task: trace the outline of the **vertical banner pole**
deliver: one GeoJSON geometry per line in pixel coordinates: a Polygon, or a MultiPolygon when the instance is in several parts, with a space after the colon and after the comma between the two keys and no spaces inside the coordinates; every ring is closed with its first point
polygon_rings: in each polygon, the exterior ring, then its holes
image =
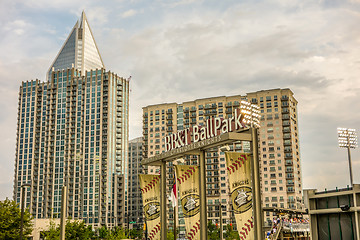
{"type": "Polygon", "coordinates": [[[220,240],[223,240],[223,224],[222,220],[223,222],[222,217],[222,205],[221,201],[219,205],[220,209],[219,207],[220,215],[219,213],[220,217],[220,240]]]}
{"type": "Polygon", "coordinates": [[[206,175],[205,164],[205,152],[206,151],[202,150],[200,152],[200,156],[199,160],[200,168],[199,175],[200,173],[199,179],[200,185],[199,183],[200,193],[200,238],[203,240],[208,239],[207,236],[207,210],[206,189],[206,178],[205,173],[206,175]]]}
{"type": "Polygon", "coordinates": [[[167,213],[166,204],[166,163],[165,161],[161,161],[160,181],[160,190],[161,194],[160,199],[160,209],[161,225],[161,240],[166,240],[167,236],[166,214],[167,213]]]}
{"type": "Polygon", "coordinates": [[[257,128],[252,127],[254,128],[251,128],[252,138],[252,150],[253,158],[252,167],[253,197],[254,195],[253,203],[253,207],[255,231],[255,239],[264,239],[263,224],[263,213],[261,203],[261,199],[260,178],[259,164],[258,157],[258,133],[257,128]]]}
{"type": "Polygon", "coordinates": [[[177,210],[177,206],[178,205],[174,206],[173,215],[173,228],[174,240],[178,239],[177,238],[177,230],[176,232],[177,224],[176,225],[177,217],[177,213],[176,208],[177,210]]]}

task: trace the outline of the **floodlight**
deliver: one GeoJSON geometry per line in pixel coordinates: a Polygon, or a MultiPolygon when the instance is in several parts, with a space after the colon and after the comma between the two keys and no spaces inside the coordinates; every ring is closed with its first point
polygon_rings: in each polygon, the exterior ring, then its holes
{"type": "Polygon", "coordinates": [[[255,104],[250,104],[252,103],[243,100],[242,102],[241,100],[240,110],[243,115],[244,115],[244,123],[247,124],[251,125],[253,127],[259,128],[260,126],[260,117],[259,112],[260,114],[259,107],[259,106],[255,104]]]}
{"type": "Polygon", "coordinates": [[[357,146],[357,139],[356,130],[354,129],[343,128],[339,128],[337,129],[338,133],[338,139],[339,147],[342,148],[347,148],[348,152],[349,169],[350,175],[350,181],[352,187],[353,185],[353,176],[352,172],[351,155],[350,149],[352,148],[356,148],[357,146]]]}
{"type": "Polygon", "coordinates": [[[338,129],[338,137],[339,147],[344,148],[356,148],[358,147],[356,131],[355,129],[339,128],[338,129]]]}

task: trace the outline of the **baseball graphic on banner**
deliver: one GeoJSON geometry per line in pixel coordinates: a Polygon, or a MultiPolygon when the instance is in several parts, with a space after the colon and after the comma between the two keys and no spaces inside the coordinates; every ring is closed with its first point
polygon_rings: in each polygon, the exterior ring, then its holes
{"type": "Polygon", "coordinates": [[[178,183],[182,209],[184,216],[186,231],[187,235],[187,239],[191,240],[200,239],[200,208],[199,185],[199,170],[197,166],[181,165],[176,165],[175,168],[178,183]]]}
{"type": "Polygon", "coordinates": [[[231,195],[232,204],[236,221],[238,232],[241,239],[247,239],[254,240],[253,217],[253,211],[252,204],[253,206],[251,179],[251,158],[250,154],[239,153],[235,152],[226,152],[226,159],[227,167],[229,178],[229,184],[231,195]]]}
{"type": "Polygon", "coordinates": [[[156,240],[160,239],[160,181],[160,175],[152,175],[140,174],[139,176],[141,192],[142,192],[143,203],[144,209],[143,209],[145,217],[147,229],[148,229],[148,239],[152,240],[156,240]]]}

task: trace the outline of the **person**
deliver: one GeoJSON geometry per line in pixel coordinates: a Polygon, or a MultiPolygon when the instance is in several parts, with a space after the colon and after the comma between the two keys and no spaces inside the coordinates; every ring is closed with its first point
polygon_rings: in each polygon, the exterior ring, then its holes
{"type": "Polygon", "coordinates": [[[267,233],[266,240],[270,240],[270,234],[271,234],[269,230],[267,233]]]}

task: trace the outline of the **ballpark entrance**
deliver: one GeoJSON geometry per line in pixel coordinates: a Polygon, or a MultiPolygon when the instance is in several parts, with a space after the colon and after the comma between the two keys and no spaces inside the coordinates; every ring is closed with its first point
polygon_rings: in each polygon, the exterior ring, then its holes
{"type": "Polygon", "coordinates": [[[240,119],[233,118],[234,123],[218,121],[212,118],[207,125],[208,128],[203,133],[199,130],[195,132],[186,131],[169,136],[166,142],[168,151],[142,161],[142,165],[160,166],[161,173],[160,178],[160,204],[161,240],[166,240],[167,231],[166,206],[166,163],[180,158],[186,155],[197,155],[199,156],[200,208],[200,239],[207,240],[207,207],[206,184],[206,175],[205,150],[212,148],[218,148],[239,141],[246,141],[250,142],[252,155],[251,168],[253,207],[254,229],[255,239],[264,239],[263,232],[263,213],[261,203],[260,178],[258,155],[258,130],[254,127],[246,127],[243,123],[241,127],[237,128],[237,123],[240,119]],[[198,135],[197,141],[190,142],[188,136],[198,135]],[[219,134],[225,127],[227,123],[228,130],[234,130],[219,134]]]}

